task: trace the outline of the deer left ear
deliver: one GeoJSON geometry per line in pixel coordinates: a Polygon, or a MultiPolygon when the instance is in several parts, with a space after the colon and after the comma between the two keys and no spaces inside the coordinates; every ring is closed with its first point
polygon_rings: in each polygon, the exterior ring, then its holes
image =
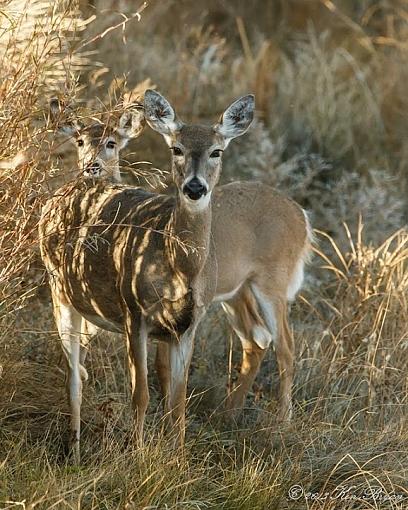
{"type": "Polygon", "coordinates": [[[220,134],[225,138],[226,144],[228,144],[230,140],[245,133],[251,124],[254,116],[255,106],[255,99],[254,95],[246,95],[233,102],[225,111],[222,115],[219,122],[214,126],[214,130],[220,134]]]}
{"type": "Polygon", "coordinates": [[[126,145],[130,139],[137,138],[142,132],[144,128],[146,123],[144,113],[142,107],[135,109],[128,110],[123,113],[119,120],[119,124],[115,131],[121,136],[120,149],[126,145]]]}

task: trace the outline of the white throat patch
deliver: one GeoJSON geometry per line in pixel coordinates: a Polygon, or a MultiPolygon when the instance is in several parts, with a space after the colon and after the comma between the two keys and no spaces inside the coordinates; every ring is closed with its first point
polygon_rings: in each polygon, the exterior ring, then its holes
{"type": "Polygon", "coordinates": [[[182,193],[180,193],[181,199],[184,205],[188,211],[193,212],[201,212],[208,208],[211,198],[212,191],[209,191],[198,200],[192,200],[186,196],[182,193]]]}

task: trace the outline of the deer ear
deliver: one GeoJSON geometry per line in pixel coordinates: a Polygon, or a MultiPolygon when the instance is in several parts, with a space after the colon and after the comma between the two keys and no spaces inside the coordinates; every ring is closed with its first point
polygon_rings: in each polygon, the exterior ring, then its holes
{"type": "Polygon", "coordinates": [[[133,109],[126,110],[122,115],[119,120],[119,124],[116,130],[122,140],[120,146],[121,149],[127,144],[130,139],[136,138],[140,135],[144,128],[146,122],[144,114],[143,107],[139,106],[133,109]]]}
{"type": "Polygon", "coordinates": [[[83,123],[77,119],[72,109],[73,108],[65,107],[58,99],[54,98],[50,101],[49,109],[50,117],[53,124],[57,125],[57,132],[65,135],[70,137],[77,133],[85,127],[83,123]]]}
{"type": "Polygon", "coordinates": [[[168,141],[168,136],[178,131],[182,127],[182,123],[176,119],[176,115],[174,110],[168,101],[160,94],[152,89],[145,90],[144,101],[144,107],[146,120],[150,127],[164,136],[168,141]]]}
{"type": "Polygon", "coordinates": [[[219,123],[214,126],[214,130],[220,134],[225,138],[227,144],[232,139],[245,133],[251,124],[254,116],[255,104],[255,99],[254,95],[246,95],[233,102],[224,112],[221,117],[219,123]]]}

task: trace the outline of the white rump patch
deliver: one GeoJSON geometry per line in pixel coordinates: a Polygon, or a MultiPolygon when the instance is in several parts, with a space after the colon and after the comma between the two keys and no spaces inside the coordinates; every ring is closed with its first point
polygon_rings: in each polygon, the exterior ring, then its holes
{"type": "Polygon", "coordinates": [[[309,262],[312,253],[311,251],[311,247],[315,242],[315,236],[313,232],[313,229],[310,222],[308,213],[304,210],[302,210],[305,218],[307,235],[305,249],[305,251],[303,255],[303,259],[305,263],[309,262]]]}
{"type": "Polygon", "coordinates": [[[304,277],[304,265],[308,260],[311,254],[310,247],[312,245],[314,236],[312,228],[306,211],[302,210],[305,218],[306,228],[306,239],[304,248],[301,257],[298,261],[295,268],[292,279],[288,287],[287,292],[287,298],[290,302],[294,300],[301,287],[303,283],[304,277]]]}
{"type": "Polygon", "coordinates": [[[288,301],[293,301],[301,287],[304,279],[304,260],[300,259],[297,263],[292,279],[288,287],[287,292],[287,297],[288,301]]]}

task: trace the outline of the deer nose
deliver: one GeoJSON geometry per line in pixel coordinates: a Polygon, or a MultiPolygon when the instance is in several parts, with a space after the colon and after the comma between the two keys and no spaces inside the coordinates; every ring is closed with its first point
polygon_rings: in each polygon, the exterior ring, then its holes
{"type": "Polygon", "coordinates": [[[196,177],[194,177],[184,185],[182,190],[184,194],[188,196],[192,200],[198,200],[207,193],[207,187],[196,177]]]}
{"type": "Polygon", "coordinates": [[[101,167],[100,163],[96,162],[92,162],[92,163],[87,165],[85,168],[85,173],[89,175],[90,176],[95,176],[99,175],[100,171],[101,171],[101,167]]]}

